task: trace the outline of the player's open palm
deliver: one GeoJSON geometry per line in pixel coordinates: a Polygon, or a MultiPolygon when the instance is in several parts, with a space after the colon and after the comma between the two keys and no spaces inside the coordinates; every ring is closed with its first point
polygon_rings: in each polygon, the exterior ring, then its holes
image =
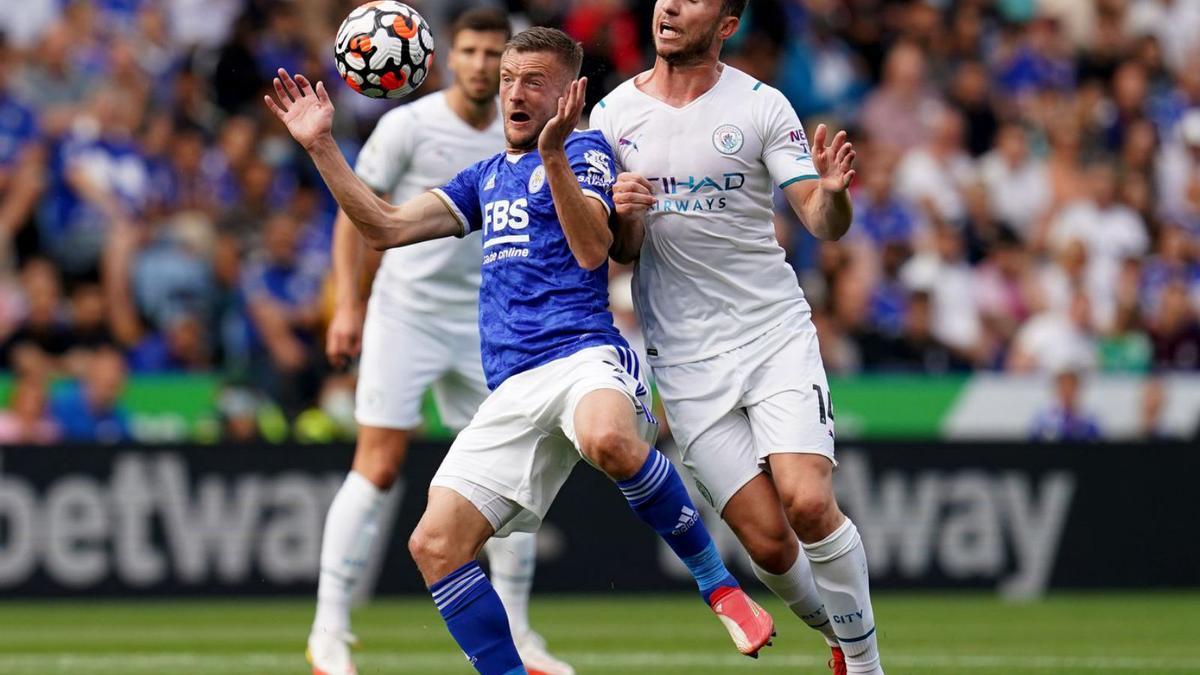
{"type": "Polygon", "coordinates": [[[268,95],[264,97],[266,105],[286,126],[293,137],[302,147],[309,148],[319,139],[331,133],[334,108],[322,83],[318,82],[315,87],[301,74],[297,74],[294,80],[285,69],[280,68],[273,82],[278,102],[268,95]]]}
{"type": "Polygon", "coordinates": [[[840,192],[848,188],[856,173],[852,166],[856,155],[852,143],[847,140],[847,134],[844,130],[837,132],[830,144],[826,145],[828,130],[825,124],[819,124],[813,137],[812,158],[820,178],[820,187],[828,192],[840,192]]]}
{"type": "Polygon", "coordinates": [[[559,98],[557,113],[547,124],[540,134],[538,146],[541,152],[560,150],[564,148],[566,140],[579,124],[585,100],[587,77],[582,77],[570,84],[565,95],[559,98]]]}

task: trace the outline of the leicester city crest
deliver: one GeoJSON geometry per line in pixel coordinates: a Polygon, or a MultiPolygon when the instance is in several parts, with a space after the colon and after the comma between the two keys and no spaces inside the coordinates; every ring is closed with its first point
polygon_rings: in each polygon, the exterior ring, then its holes
{"type": "Polygon", "coordinates": [[[545,183],[546,173],[543,165],[538,165],[533,171],[530,177],[528,185],[528,192],[532,194],[540,191],[545,183]]]}
{"type": "Polygon", "coordinates": [[[715,148],[723,154],[730,155],[737,153],[743,146],[744,138],[743,132],[736,126],[731,124],[725,124],[718,127],[713,134],[713,143],[715,148]]]}

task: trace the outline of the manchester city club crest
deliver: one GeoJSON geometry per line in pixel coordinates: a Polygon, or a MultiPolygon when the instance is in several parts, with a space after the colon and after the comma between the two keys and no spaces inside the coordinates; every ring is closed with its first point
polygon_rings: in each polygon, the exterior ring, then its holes
{"type": "Polygon", "coordinates": [[[714,132],[713,137],[714,147],[723,154],[730,155],[737,153],[742,148],[744,141],[744,137],[743,133],[737,126],[730,124],[720,125],[714,132]]]}
{"type": "Polygon", "coordinates": [[[544,166],[540,165],[535,168],[530,177],[528,185],[528,192],[532,194],[540,191],[544,185],[546,176],[544,166]]]}

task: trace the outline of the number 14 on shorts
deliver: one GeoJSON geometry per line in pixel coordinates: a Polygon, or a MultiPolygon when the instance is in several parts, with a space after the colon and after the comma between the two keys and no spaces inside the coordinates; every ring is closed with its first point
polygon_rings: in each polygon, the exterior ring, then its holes
{"type": "Polygon", "coordinates": [[[813,384],[812,387],[816,394],[820,424],[825,425],[829,420],[833,420],[834,417],[831,393],[825,392],[820,384],[813,384]]]}

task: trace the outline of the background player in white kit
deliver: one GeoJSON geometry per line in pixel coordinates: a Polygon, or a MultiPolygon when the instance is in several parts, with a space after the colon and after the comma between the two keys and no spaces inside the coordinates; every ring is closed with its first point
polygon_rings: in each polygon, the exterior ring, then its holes
{"type": "MultiPolygon", "coordinates": [[[[323,536],[317,612],[309,642],[309,655],[315,674],[342,675],[355,672],[349,652],[349,607],[354,586],[362,575],[377,533],[380,510],[404,460],[410,431],[421,424],[420,401],[430,387],[446,425],[457,430],[466,426],[489,393],[481,363],[478,319],[481,237],[436,240],[387,251],[375,276],[364,322],[359,283],[366,243],[342,211],[335,224],[333,259],[337,310],[328,332],[327,354],[336,365],[361,354],[355,407],[359,433],[352,470],[330,506],[323,536]]],[[[500,58],[511,30],[505,13],[478,8],[464,13],[453,25],[448,66],[455,76],[451,87],[385,113],[362,150],[354,171],[374,190],[398,203],[447,182],[464,168],[505,148],[505,139],[496,104],[500,58]]],[[[528,602],[535,562],[536,534],[518,531],[505,539],[492,539],[486,547],[494,585],[506,609],[518,650],[527,667],[551,675],[573,675],[573,668],[550,655],[528,622],[528,602]]]]}
{"type": "Polygon", "coordinates": [[[839,511],[832,487],[834,460],[833,409],[809,307],[773,231],[772,191],[778,186],[811,232],[821,239],[839,239],[851,224],[852,208],[846,191],[853,178],[854,150],[841,131],[827,148],[825,126],[818,127],[813,154],[796,114],[780,92],[718,61],[722,43],[736,32],[747,0],[657,0],[653,21],[657,58],[653,69],[621,85],[593,109],[591,122],[613,145],[623,170],[613,191],[621,227],[612,253],[619,260],[636,260],[635,300],[649,355],[672,429],[700,489],[736,533],[754,561],[758,575],[806,624],[822,632],[833,651],[833,672],[882,674],[870,599],[866,557],[855,525],[839,511]]]}

